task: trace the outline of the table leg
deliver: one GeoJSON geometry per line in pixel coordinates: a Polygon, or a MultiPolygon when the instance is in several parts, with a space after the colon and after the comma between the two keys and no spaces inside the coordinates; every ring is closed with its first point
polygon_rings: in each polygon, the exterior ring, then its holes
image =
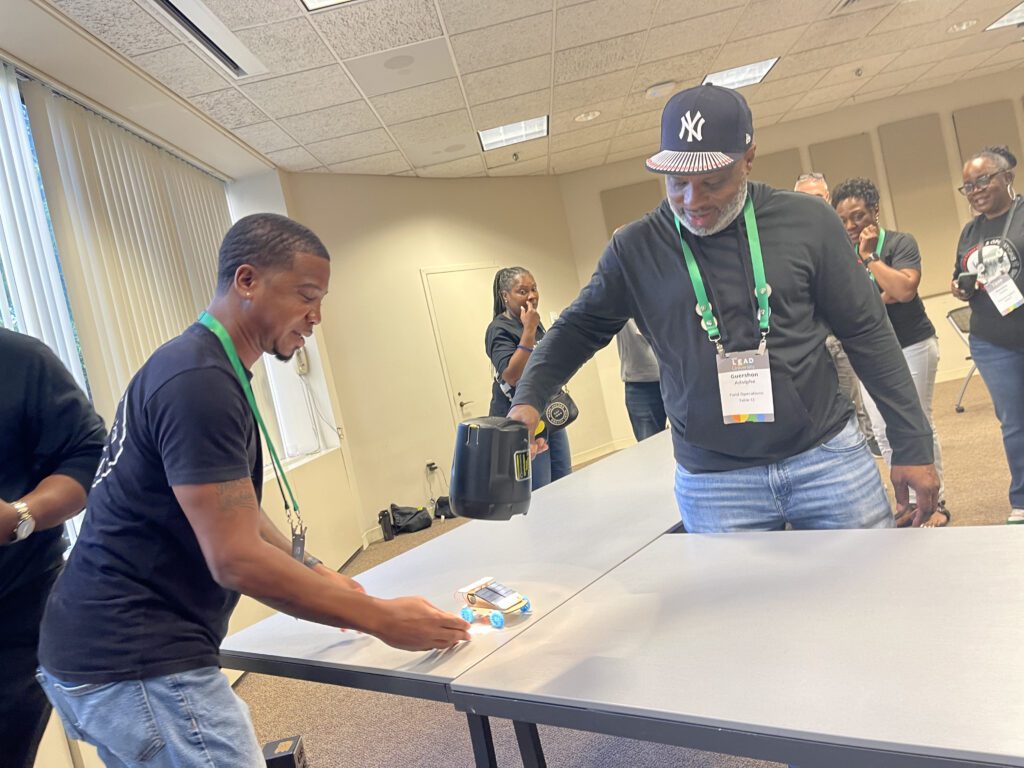
{"type": "Polygon", "coordinates": [[[497,763],[489,721],[487,717],[468,713],[467,716],[476,768],[497,768],[497,763]]]}
{"type": "Polygon", "coordinates": [[[537,724],[513,721],[514,729],[517,739],[524,768],[547,768],[539,736],[537,724]]]}

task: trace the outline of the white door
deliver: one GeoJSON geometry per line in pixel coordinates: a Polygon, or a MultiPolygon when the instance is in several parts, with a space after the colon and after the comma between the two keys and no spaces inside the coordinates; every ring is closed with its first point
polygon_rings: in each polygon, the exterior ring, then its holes
{"type": "Polygon", "coordinates": [[[449,396],[453,420],[456,424],[464,419],[488,415],[491,396],[492,369],[484,345],[486,328],[493,318],[492,285],[497,266],[489,264],[421,270],[422,277],[438,350],[449,396]]]}

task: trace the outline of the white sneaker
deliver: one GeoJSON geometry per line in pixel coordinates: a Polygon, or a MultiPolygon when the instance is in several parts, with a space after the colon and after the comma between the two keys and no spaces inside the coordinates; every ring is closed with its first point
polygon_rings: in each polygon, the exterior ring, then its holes
{"type": "Polygon", "coordinates": [[[1006,524],[1024,524],[1024,509],[1013,508],[1006,524]]]}

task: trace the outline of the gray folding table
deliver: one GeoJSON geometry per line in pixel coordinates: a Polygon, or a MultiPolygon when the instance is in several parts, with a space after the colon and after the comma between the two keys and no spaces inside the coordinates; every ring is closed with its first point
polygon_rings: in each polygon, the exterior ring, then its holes
{"type": "MultiPolygon", "coordinates": [[[[384,598],[411,594],[422,595],[440,607],[458,612],[455,590],[482,577],[492,576],[526,595],[533,604],[532,613],[511,618],[502,631],[475,624],[472,642],[445,652],[411,653],[394,649],[375,639],[278,614],[226,638],[221,649],[221,663],[230,668],[448,702],[450,682],[679,522],[672,489],[674,464],[668,432],[606,458],[535,493],[528,515],[505,522],[473,521],[359,575],[359,579],[369,593],[384,598]]],[[[479,764],[494,764],[487,719],[468,716],[474,748],[479,764]]],[[[520,738],[535,738],[535,729],[521,729],[520,738]]],[[[310,548],[315,551],[316,532],[310,532],[310,548]]]]}
{"type": "MultiPolygon", "coordinates": [[[[802,765],[903,768],[1024,766],[1024,526],[974,528],[828,531],[662,536],[453,681],[452,702],[466,713],[507,718],[520,723],[542,723],[802,765]]],[[[539,743],[519,740],[527,768],[544,765],[539,743]]]]}

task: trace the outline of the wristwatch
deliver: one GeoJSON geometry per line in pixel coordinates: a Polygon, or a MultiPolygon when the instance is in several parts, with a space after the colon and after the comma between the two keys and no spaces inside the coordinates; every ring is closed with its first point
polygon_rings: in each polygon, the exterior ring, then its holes
{"type": "Polygon", "coordinates": [[[28,505],[22,501],[15,501],[10,504],[18,514],[18,521],[7,542],[5,543],[12,544],[24,540],[35,530],[35,521],[30,512],[28,505]]]}
{"type": "Polygon", "coordinates": [[[879,255],[873,253],[868,256],[862,257],[862,261],[865,266],[869,265],[869,264],[880,260],[879,255]]]}

